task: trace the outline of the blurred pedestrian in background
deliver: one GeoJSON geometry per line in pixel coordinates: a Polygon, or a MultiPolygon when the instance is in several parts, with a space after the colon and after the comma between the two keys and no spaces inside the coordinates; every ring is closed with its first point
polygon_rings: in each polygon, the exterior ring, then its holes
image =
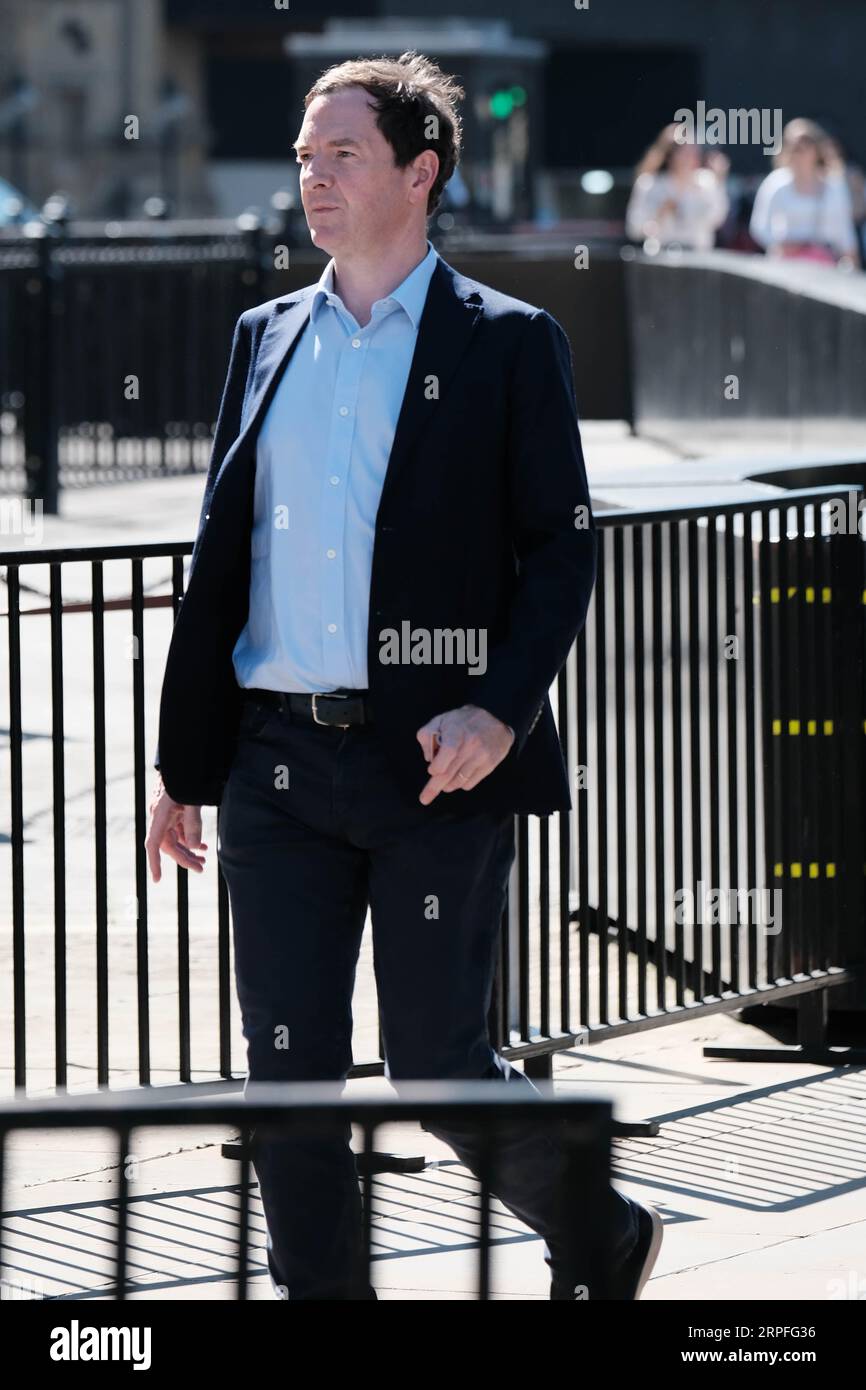
{"type": "Polygon", "coordinates": [[[797,118],[785,125],[781,150],[775,160],[777,167],[764,179],[757,192],[750,224],[751,235],[769,254],[802,258],[851,268],[858,260],[851,198],[841,162],[833,153],[824,130],[812,120],[797,118]]]}
{"type": "Polygon", "coordinates": [[[828,136],[825,145],[829,175],[838,174],[846,183],[852,206],[852,212],[860,264],[866,263],[866,175],[860,165],[852,161],[840,140],[832,136],[828,136]]]}
{"type": "Polygon", "coordinates": [[[659,249],[675,245],[694,250],[708,250],[714,246],[716,230],[724,221],[728,211],[728,198],[725,184],[729,161],[719,150],[713,151],[703,163],[695,143],[679,141],[676,134],[682,128],[672,123],[665,127],[647,151],[639,166],[626,213],[626,232],[631,239],[643,243],[646,249],[659,249]]]}

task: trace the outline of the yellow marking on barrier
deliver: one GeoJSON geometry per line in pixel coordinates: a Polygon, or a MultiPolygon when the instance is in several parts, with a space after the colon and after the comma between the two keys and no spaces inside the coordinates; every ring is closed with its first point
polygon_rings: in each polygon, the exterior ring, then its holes
{"type": "MultiPolygon", "coordinates": [[[[795,718],[790,718],[787,722],[787,733],[792,736],[799,736],[803,730],[802,720],[795,718]]],[[[779,718],[773,718],[771,722],[771,735],[778,736],[782,734],[785,721],[779,718]]],[[[825,718],[821,723],[822,731],[825,736],[832,736],[834,732],[834,720],[825,718]]],[[[808,735],[815,735],[818,730],[818,721],[814,719],[808,719],[805,726],[808,735]]],[[[864,734],[866,732],[866,719],[863,723],[864,734]]]]}
{"type": "MultiPolygon", "coordinates": [[[[796,861],[788,865],[790,878],[798,879],[803,877],[803,863],[796,861]]],[[[814,879],[821,878],[821,864],[817,861],[810,861],[807,866],[809,878],[814,879]]],[[[831,862],[824,865],[824,874],[826,878],[835,878],[836,864],[831,862]]],[[[773,868],[774,876],[780,878],[785,876],[785,865],[778,861],[773,868]]],[[[866,872],[866,864],[863,871],[866,872]]]]}
{"type": "MultiPolygon", "coordinates": [[[[818,590],[810,585],[803,588],[804,598],[807,603],[815,603],[818,590]]],[[[771,586],[769,590],[769,598],[772,603],[780,603],[782,595],[780,586],[771,586]]],[[[832,587],[824,586],[820,589],[821,602],[826,604],[832,602],[832,587]]],[[[798,586],[787,586],[786,598],[794,598],[798,593],[798,586]]],[[[754,604],[760,604],[761,598],[760,590],[754,590],[752,600],[754,604]]],[[[866,604],[866,589],[864,589],[862,601],[866,604]]]]}

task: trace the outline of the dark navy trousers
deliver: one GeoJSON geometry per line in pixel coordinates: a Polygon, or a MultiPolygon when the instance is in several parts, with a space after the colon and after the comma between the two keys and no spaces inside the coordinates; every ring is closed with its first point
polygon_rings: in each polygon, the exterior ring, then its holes
{"type": "MultiPolygon", "coordinates": [[[[487,1026],[507,883],[515,852],[513,813],[465,813],[457,804],[461,792],[439,793],[450,805],[427,808],[399,789],[384,758],[374,724],[338,729],[298,720],[287,711],[246,699],[237,744],[220,809],[218,855],[232,905],[236,981],[247,1048],[249,1082],[345,1080],[352,1064],[352,992],[367,906],[372,920],[374,965],[388,1077],[399,1088],[400,1080],[488,1078],[531,1089],[531,1081],[494,1051],[487,1026]]],[[[291,1299],[376,1298],[361,1268],[361,1200],[348,1122],[337,1132],[279,1139],[252,1131],[252,1155],[268,1229],[268,1261],[272,1281],[291,1299]]],[[[580,1233],[564,1227],[562,1212],[569,1176],[569,1153],[551,1131],[540,1132],[523,1124],[498,1136],[492,1190],[504,1205],[545,1239],[545,1259],[555,1281],[580,1280],[580,1233]]],[[[611,1188],[614,1259],[623,1259],[637,1238],[635,1208],[611,1188]]],[[[428,1125],[476,1173],[480,1146],[476,1132],[428,1125]]]]}

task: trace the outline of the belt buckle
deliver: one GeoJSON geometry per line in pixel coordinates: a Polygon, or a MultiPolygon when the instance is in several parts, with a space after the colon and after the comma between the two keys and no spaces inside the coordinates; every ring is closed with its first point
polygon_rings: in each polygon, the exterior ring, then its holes
{"type": "MultiPolygon", "coordinates": [[[[317,713],[317,706],[316,702],[320,692],[312,694],[311,703],[313,718],[316,723],[324,727],[338,727],[344,729],[350,727],[349,723],[343,724],[330,723],[319,719],[317,713]]],[[[340,695],[328,692],[325,698],[349,698],[344,695],[340,695]]]]}

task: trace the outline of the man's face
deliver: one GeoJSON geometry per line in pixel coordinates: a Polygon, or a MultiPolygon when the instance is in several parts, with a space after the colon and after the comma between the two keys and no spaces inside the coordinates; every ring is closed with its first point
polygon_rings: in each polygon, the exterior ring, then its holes
{"type": "Polygon", "coordinates": [[[393,149],[377,126],[369,95],[362,87],[352,87],[315,98],[307,109],[295,146],[299,165],[301,197],[313,244],[330,254],[377,254],[419,218],[419,207],[425,213],[430,180],[418,187],[418,172],[410,165],[402,171],[395,166],[393,149]]]}

